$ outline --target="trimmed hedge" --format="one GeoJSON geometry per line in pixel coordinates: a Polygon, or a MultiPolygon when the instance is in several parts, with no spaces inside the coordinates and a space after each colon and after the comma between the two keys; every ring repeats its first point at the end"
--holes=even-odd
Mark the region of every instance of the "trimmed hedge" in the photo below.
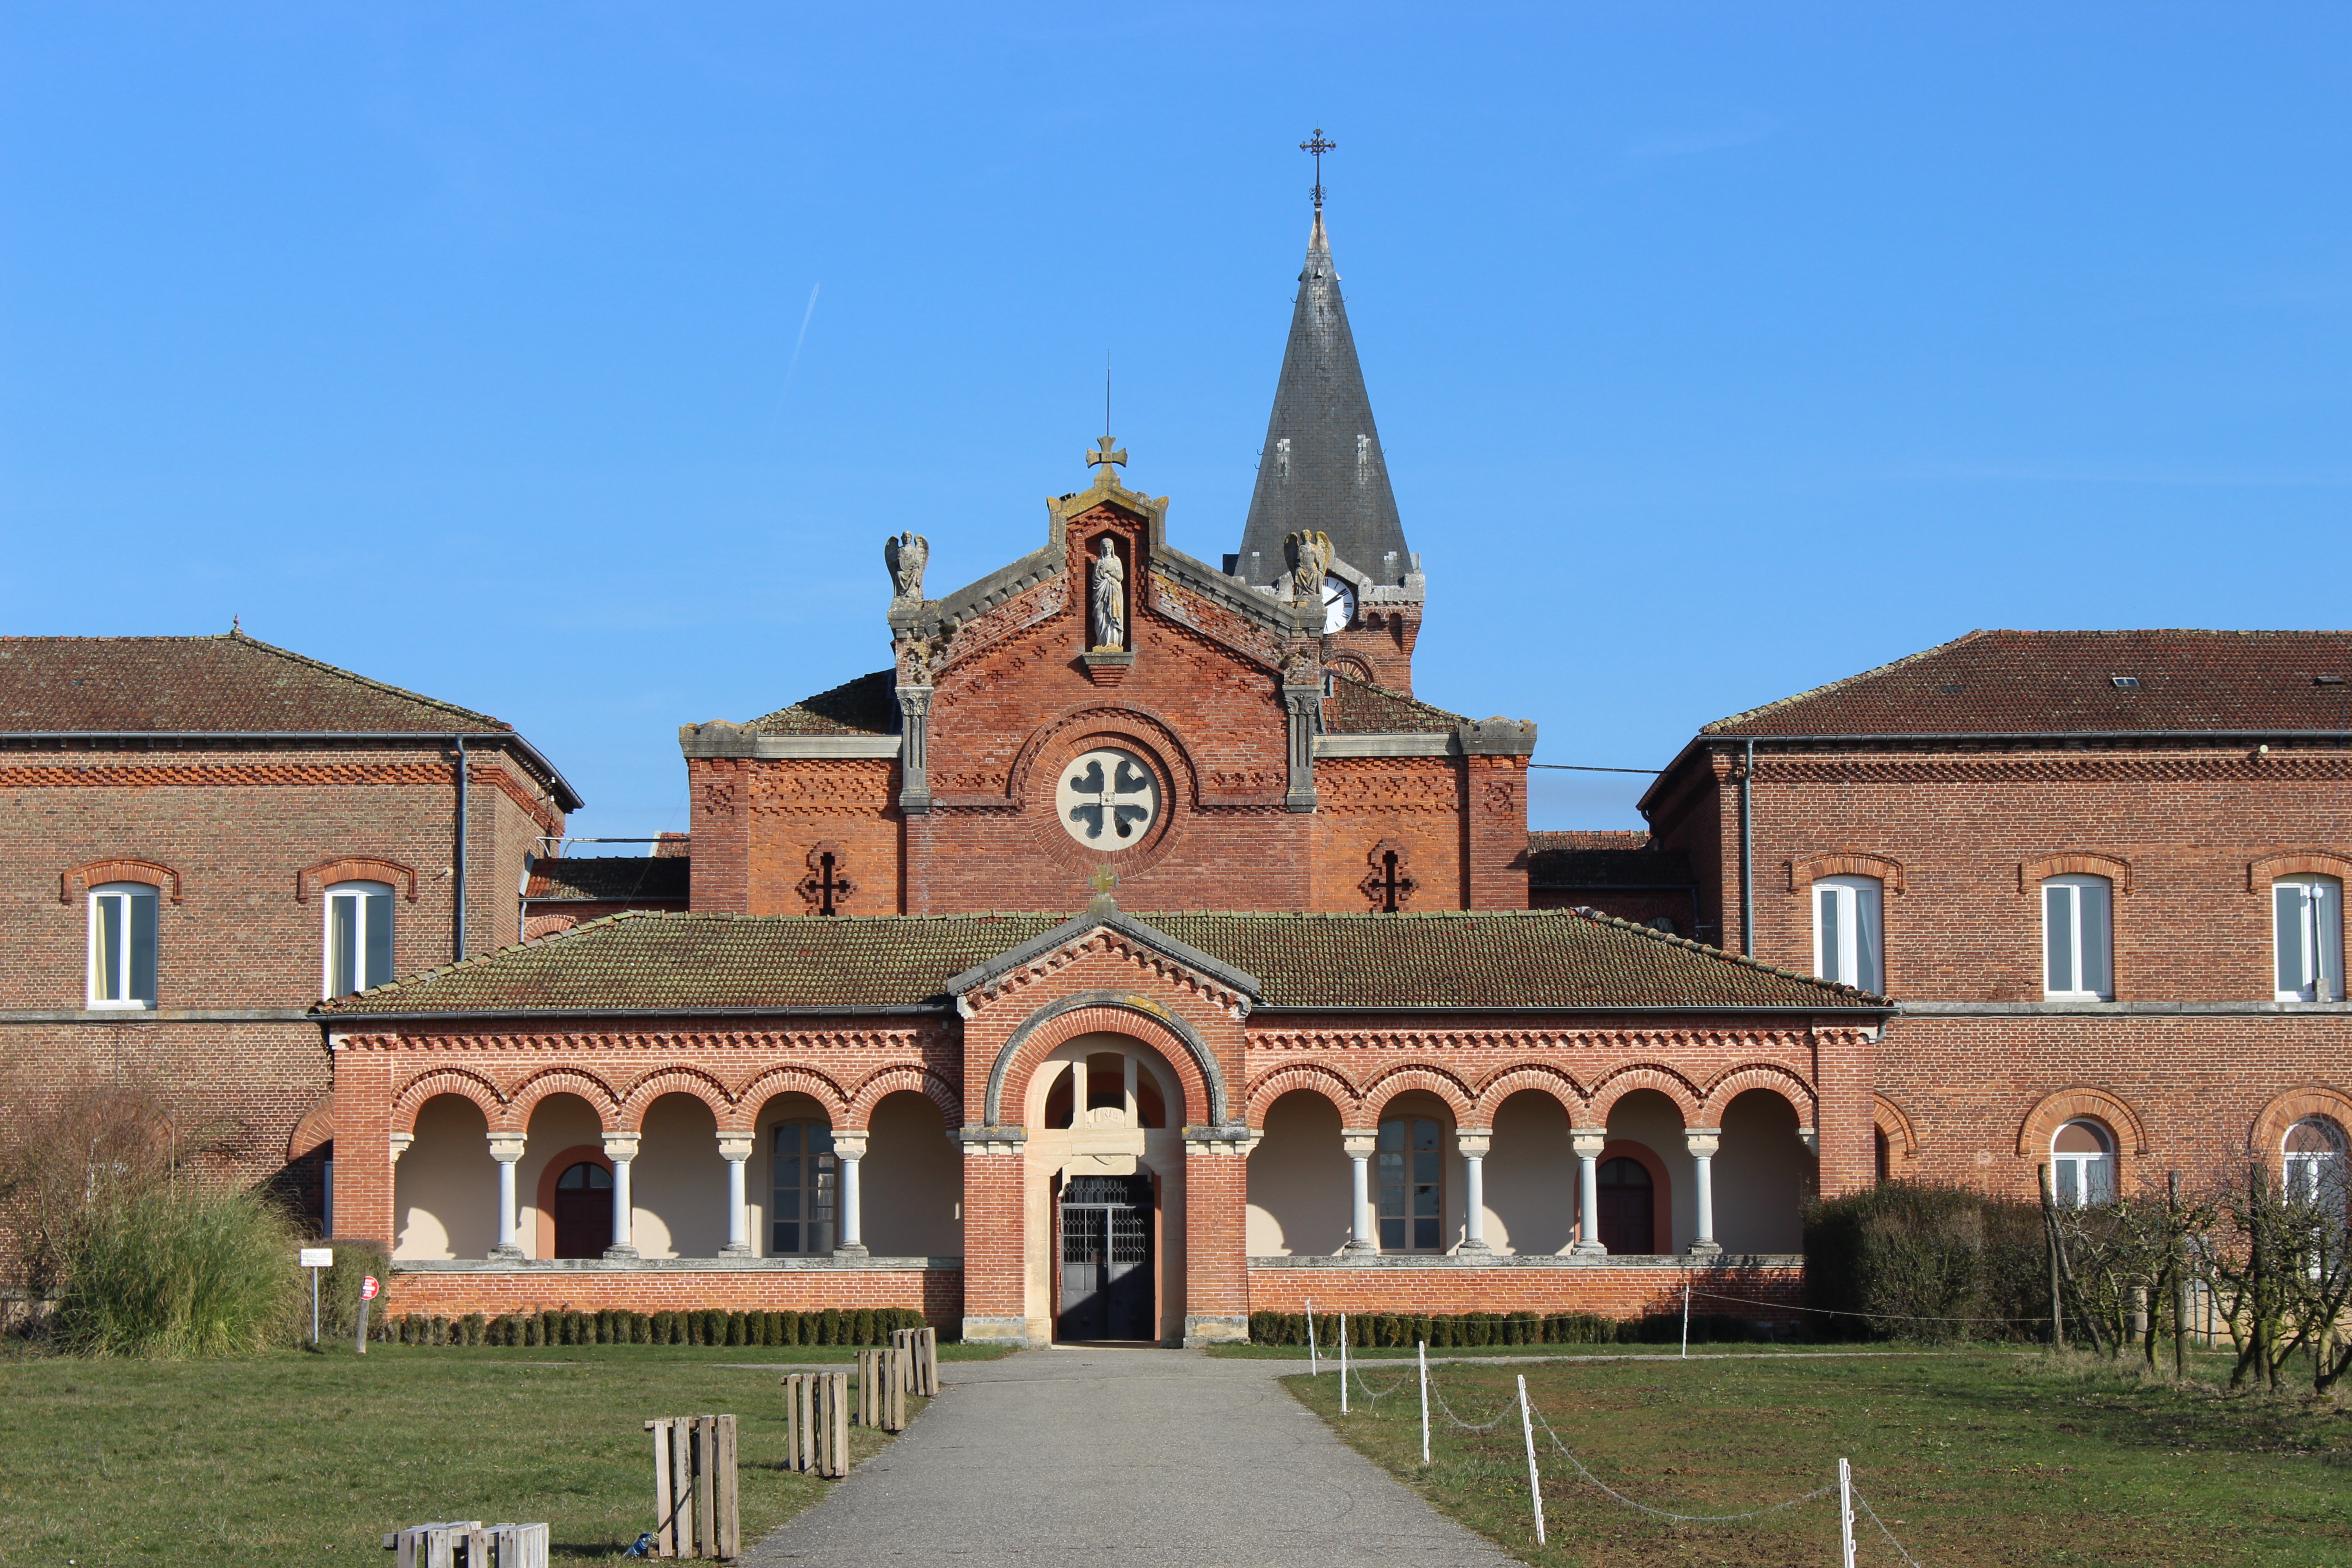
{"type": "Polygon", "coordinates": [[[372,1327],[372,1337],[388,1342],[419,1345],[551,1346],[596,1344],[681,1344],[715,1346],[886,1345],[892,1331],[929,1326],[922,1313],[912,1309],[886,1308],[812,1311],[667,1310],[646,1313],[622,1310],[547,1310],[488,1317],[477,1312],[459,1319],[413,1313],[386,1319],[372,1327]]]}
{"type": "Polygon", "coordinates": [[[2036,1203],[1998,1198],[1965,1186],[1895,1181],[1838,1199],[1810,1204],[1805,1211],[1806,1304],[1824,1315],[1820,1331],[1833,1337],[1905,1336],[1935,1340],[2040,1338],[2049,1320],[2049,1292],[2042,1215],[2036,1203]]]}
{"type": "MultiPolygon", "coordinates": [[[[1364,1348],[1410,1348],[1420,1342],[1433,1348],[1478,1348],[1511,1345],[1679,1342],[1684,1321],[1679,1311],[1621,1320],[1583,1312],[1542,1315],[1525,1311],[1449,1314],[1348,1313],[1348,1342],[1364,1348]]],[[[1305,1313],[1262,1311],[1250,1314],[1251,1342],[1259,1344],[1304,1346],[1308,1342],[1305,1313]]],[[[1764,1337],[1751,1322],[1727,1314],[1693,1313],[1688,1321],[1693,1342],[1745,1342],[1764,1337]]],[[[1328,1350],[1337,1349],[1341,1314],[1314,1313],[1315,1343],[1328,1350]]]]}

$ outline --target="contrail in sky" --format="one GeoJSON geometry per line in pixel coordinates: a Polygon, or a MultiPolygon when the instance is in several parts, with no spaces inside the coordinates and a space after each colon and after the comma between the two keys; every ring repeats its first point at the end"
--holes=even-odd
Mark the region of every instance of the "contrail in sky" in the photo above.
{"type": "Polygon", "coordinates": [[[813,287],[783,382],[782,391],[787,391],[807,335],[821,286],[821,281],[813,287]]]}

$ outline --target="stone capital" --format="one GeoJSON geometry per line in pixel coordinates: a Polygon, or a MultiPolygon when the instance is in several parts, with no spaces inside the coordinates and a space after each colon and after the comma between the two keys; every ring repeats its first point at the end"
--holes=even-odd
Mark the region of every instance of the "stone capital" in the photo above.
{"type": "Polygon", "coordinates": [[[510,1163],[520,1160],[525,1152],[526,1141],[523,1137],[508,1133],[494,1133],[488,1135],[488,1142],[490,1154],[495,1161],[503,1163],[510,1163]]]}
{"type": "Polygon", "coordinates": [[[717,1140],[718,1149],[721,1158],[730,1163],[747,1161],[752,1153],[755,1141],[751,1135],[720,1134],[717,1140]]]}
{"type": "Polygon", "coordinates": [[[1797,1130],[1797,1136],[1805,1148],[1817,1156],[1819,1152],[1819,1135],[1817,1128],[1804,1127],[1797,1130]]]}
{"type": "Polygon", "coordinates": [[[1343,1149],[1350,1159],[1367,1159],[1376,1152],[1379,1135],[1377,1128],[1369,1130],[1358,1129],[1342,1129],[1343,1149]]]}
{"type": "Polygon", "coordinates": [[[1455,1144],[1460,1153],[1466,1157],[1483,1158],[1489,1152],[1493,1133],[1490,1128],[1457,1128],[1455,1134],[1455,1144]]]}
{"type": "Polygon", "coordinates": [[[833,1150],[837,1158],[854,1161],[862,1160],[867,1151],[868,1134],[866,1131],[836,1131],[833,1135],[833,1150]]]}
{"type": "Polygon", "coordinates": [[[389,1133],[388,1140],[392,1160],[396,1163],[414,1142],[415,1135],[412,1132],[396,1132],[389,1133]]]}
{"type": "Polygon", "coordinates": [[[1571,1151],[1580,1160],[1597,1159],[1606,1145],[1606,1131],[1580,1129],[1571,1129],[1571,1151]]]}
{"type": "Polygon", "coordinates": [[[1719,1128],[1685,1128],[1685,1134],[1686,1151],[1695,1157],[1711,1157],[1718,1152],[1721,1140],[1719,1128]]]}
{"type": "Polygon", "coordinates": [[[616,1163],[631,1162],[637,1156],[640,1144],[640,1134],[633,1132],[606,1132],[602,1135],[602,1146],[606,1156],[616,1163]]]}

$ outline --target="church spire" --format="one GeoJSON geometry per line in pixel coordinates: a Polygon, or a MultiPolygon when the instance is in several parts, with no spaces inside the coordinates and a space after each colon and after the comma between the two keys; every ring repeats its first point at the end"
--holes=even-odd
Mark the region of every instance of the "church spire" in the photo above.
{"type": "Polygon", "coordinates": [[[1284,551],[1286,535],[1301,529],[1328,532],[1336,558],[1378,584],[1398,584],[1412,569],[1355,349],[1323,221],[1318,172],[1316,210],[1290,331],[1234,574],[1255,585],[1271,584],[1290,568],[1284,551]]]}

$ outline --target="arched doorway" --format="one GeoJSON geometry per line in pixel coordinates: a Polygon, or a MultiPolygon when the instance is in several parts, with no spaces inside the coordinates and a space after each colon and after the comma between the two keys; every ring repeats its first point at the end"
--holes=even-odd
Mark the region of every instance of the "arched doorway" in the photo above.
{"type": "Polygon", "coordinates": [[[1611,1255],[1645,1254],[1654,1248],[1654,1188],[1649,1173],[1638,1161],[1622,1155],[1601,1163],[1597,1173],[1598,1216],[1601,1241],[1611,1255]]]}
{"type": "Polygon", "coordinates": [[[1055,1339],[1065,1341],[1157,1341],[1153,1259],[1154,1184],[1149,1173],[1139,1170],[1132,1175],[1074,1175],[1065,1179],[1057,1206],[1061,1285],[1056,1314],[1055,1339]]]}
{"type": "Polygon", "coordinates": [[[554,1194],[555,1257],[562,1258],[599,1258],[613,1243],[613,1175],[600,1162],[582,1161],[572,1164],[557,1177],[554,1194]]]}
{"type": "Polygon", "coordinates": [[[1027,1118],[1029,1314],[1038,1337],[1065,1342],[1174,1342],[1184,1333],[1184,1100],[1181,1081],[1164,1057],[1134,1037],[1099,1032],[1078,1037],[1046,1056],[1024,1092],[1027,1118]]]}

